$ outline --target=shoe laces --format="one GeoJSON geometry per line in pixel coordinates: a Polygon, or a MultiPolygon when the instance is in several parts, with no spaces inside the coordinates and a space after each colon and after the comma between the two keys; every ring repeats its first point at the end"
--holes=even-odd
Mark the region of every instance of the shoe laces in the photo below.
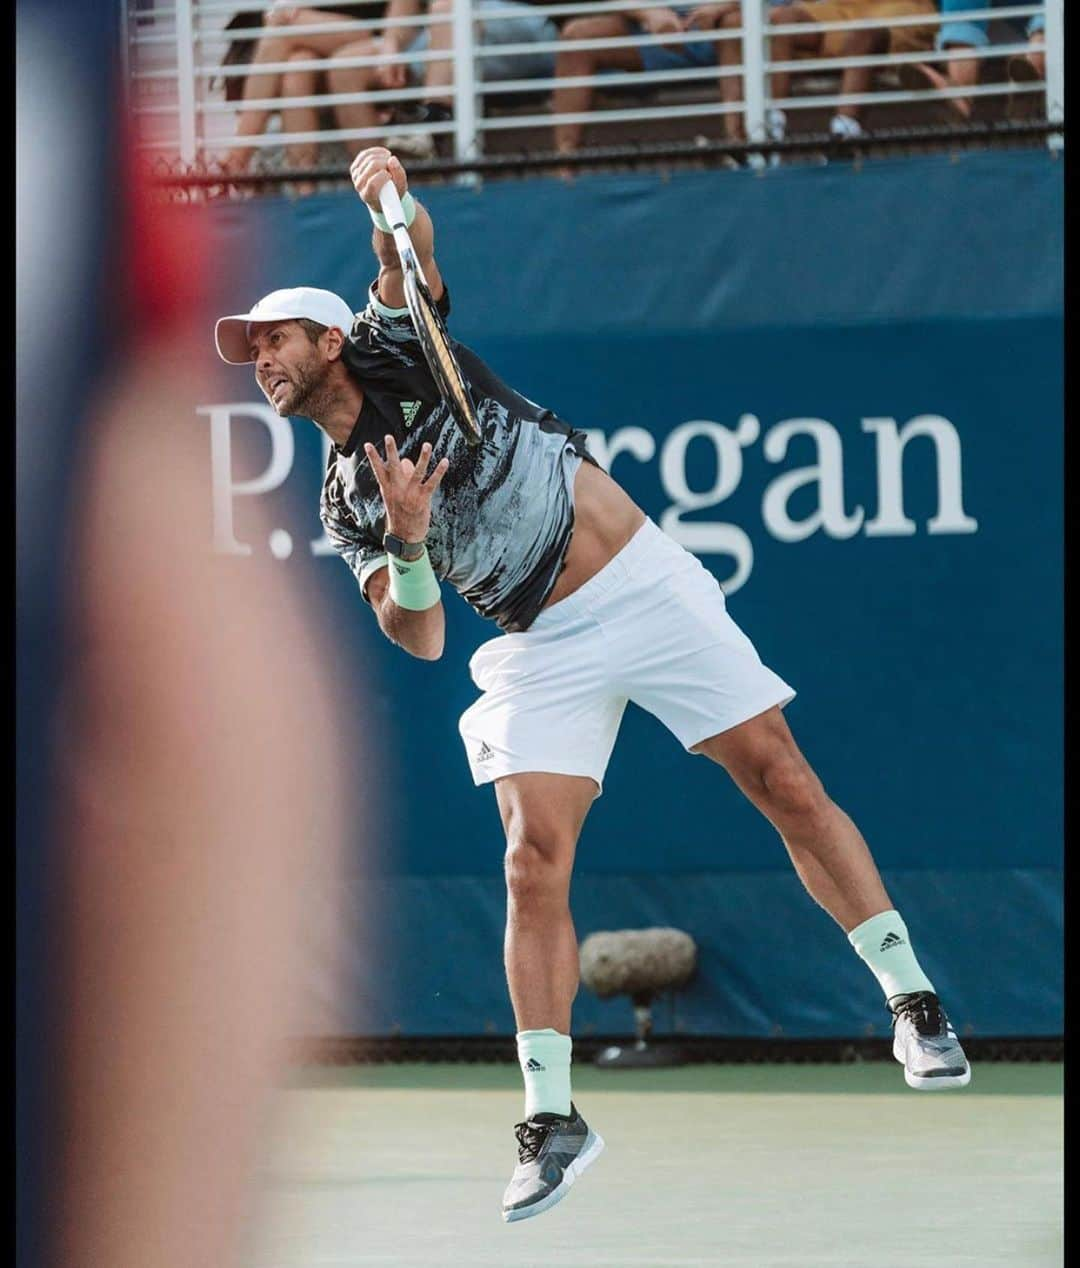
{"type": "Polygon", "coordinates": [[[514,1133],[518,1142],[518,1152],[519,1162],[524,1164],[535,1160],[555,1125],[553,1122],[526,1121],[515,1125],[514,1133]]]}
{"type": "Polygon", "coordinates": [[[940,1034],[943,1027],[943,1014],[938,997],[933,992],[918,992],[901,997],[892,1008],[895,1020],[902,1016],[911,1023],[919,1034],[928,1036],[940,1034]]]}

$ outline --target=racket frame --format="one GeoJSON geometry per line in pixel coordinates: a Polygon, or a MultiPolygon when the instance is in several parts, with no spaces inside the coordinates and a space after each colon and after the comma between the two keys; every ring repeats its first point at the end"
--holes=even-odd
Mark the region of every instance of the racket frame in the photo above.
{"type": "Polygon", "coordinates": [[[402,266],[403,284],[406,303],[414,329],[435,382],[456,423],[471,446],[478,446],[483,438],[474,402],[453,352],[447,331],[433,299],[407,228],[400,198],[392,179],[388,179],[379,192],[380,205],[390,228],[402,266]],[[444,365],[426,324],[425,313],[443,339],[450,364],[449,368],[444,365]]]}

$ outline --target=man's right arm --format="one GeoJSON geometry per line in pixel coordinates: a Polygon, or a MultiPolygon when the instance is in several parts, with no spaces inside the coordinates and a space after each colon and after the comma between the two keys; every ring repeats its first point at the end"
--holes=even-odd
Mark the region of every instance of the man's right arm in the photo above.
{"type": "Polygon", "coordinates": [[[435,660],[441,658],[445,640],[445,613],[441,600],[433,606],[422,611],[415,611],[400,607],[391,599],[388,566],[377,570],[367,581],[366,594],[374,609],[381,629],[388,639],[420,659],[435,660]]]}

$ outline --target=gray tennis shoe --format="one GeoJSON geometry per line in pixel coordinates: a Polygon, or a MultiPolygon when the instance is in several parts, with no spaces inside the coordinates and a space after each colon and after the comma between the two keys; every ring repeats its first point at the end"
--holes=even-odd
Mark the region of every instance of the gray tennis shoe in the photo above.
{"type": "Polygon", "coordinates": [[[888,1001],[893,1017],[893,1055],[905,1068],[905,1080],[908,1086],[920,1090],[942,1090],[965,1086],[970,1082],[971,1069],[955,1032],[948,1020],[936,994],[924,991],[895,996],[888,1001]]]}
{"type": "Polygon", "coordinates": [[[515,1126],[519,1161],[503,1197],[502,1212],[504,1221],[511,1222],[529,1218],[549,1209],[564,1198],[576,1180],[599,1155],[604,1147],[603,1139],[589,1128],[572,1103],[569,1116],[541,1113],[515,1126]]]}

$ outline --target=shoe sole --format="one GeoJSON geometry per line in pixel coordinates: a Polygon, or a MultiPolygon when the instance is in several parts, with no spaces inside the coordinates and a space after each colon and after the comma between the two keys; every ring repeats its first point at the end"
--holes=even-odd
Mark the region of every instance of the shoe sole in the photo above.
{"type": "Polygon", "coordinates": [[[929,1091],[940,1091],[967,1086],[971,1079],[971,1066],[967,1065],[963,1073],[958,1075],[922,1076],[911,1073],[907,1068],[902,1054],[898,1054],[894,1047],[893,1053],[894,1059],[904,1067],[905,1081],[908,1086],[916,1090],[929,1091]]]}
{"type": "Polygon", "coordinates": [[[575,1181],[596,1159],[604,1149],[604,1141],[598,1134],[590,1130],[583,1149],[576,1159],[568,1166],[560,1183],[550,1194],[527,1207],[503,1210],[503,1222],[515,1222],[530,1218],[548,1210],[562,1200],[572,1187],[575,1181]]]}
{"type": "Polygon", "coordinates": [[[940,1091],[966,1086],[970,1083],[971,1075],[971,1070],[969,1066],[963,1074],[955,1076],[924,1076],[914,1075],[905,1069],[905,1080],[908,1086],[914,1089],[924,1091],[940,1091]]]}

